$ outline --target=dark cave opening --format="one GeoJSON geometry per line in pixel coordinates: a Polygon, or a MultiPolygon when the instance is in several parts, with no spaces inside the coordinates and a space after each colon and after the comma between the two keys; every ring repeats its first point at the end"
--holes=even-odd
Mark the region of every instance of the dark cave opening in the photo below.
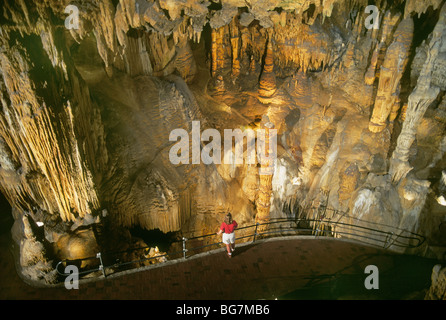
{"type": "Polygon", "coordinates": [[[413,17],[415,29],[414,27],[414,33],[412,46],[415,48],[419,46],[432,32],[440,17],[440,9],[434,10],[432,6],[429,6],[425,13],[421,13],[420,15],[414,15],[413,17]]]}
{"type": "Polygon", "coordinates": [[[308,8],[308,9],[303,12],[302,15],[302,24],[307,24],[308,20],[312,19],[316,11],[316,5],[312,3],[311,3],[308,8]]]}
{"type": "Polygon", "coordinates": [[[175,232],[169,232],[165,233],[158,229],[150,230],[145,229],[139,226],[134,227],[129,229],[132,236],[142,239],[149,247],[153,247],[157,246],[163,252],[169,252],[172,244],[179,241],[179,235],[175,232]]]}
{"type": "Polygon", "coordinates": [[[211,10],[219,11],[220,10],[224,7],[223,6],[221,2],[222,1],[213,1],[208,5],[208,9],[211,10]]]}
{"type": "MultiPolygon", "coordinates": [[[[211,58],[212,35],[212,29],[209,23],[208,23],[203,26],[203,30],[201,34],[201,41],[204,45],[204,48],[206,60],[206,64],[209,64],[209,70],[211,66],[210,62],[211,58]]],[[[192,49],[195,50],[202,44],[197,44],[194,42],[192,42],[192,49]]]]}
{"type": "Polygon", "coordinates": [[[4,195],[0,191],[0,234],[4,234],[8,232],[10,232],[12,226],[14,222],[14,220],[12,216],[12,208],[8,201],[6,199],[4,195]]]}

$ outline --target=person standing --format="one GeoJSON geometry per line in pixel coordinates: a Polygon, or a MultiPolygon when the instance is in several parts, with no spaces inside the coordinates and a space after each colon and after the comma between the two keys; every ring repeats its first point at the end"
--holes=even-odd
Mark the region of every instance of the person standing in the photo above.
{"type": "Polygon", "coordinates": [[[235,248],[235,232],[234,232],[238,225],[236,221],[232,219],[232,217],[231,213],[228,213],[225,217],[225,218],[220,227],[220,229],[217,233],[217,235],[223,234],[222,238],[222,242],[226,245],[227,251],[227,253],[230,259],[232,256],[232,252],[234,252],[235,248]]]}

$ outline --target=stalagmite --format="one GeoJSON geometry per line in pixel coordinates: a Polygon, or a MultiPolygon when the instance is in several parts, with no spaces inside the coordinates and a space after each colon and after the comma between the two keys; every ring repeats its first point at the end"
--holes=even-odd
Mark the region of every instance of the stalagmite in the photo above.
{"type": "Polygon", "coordinates": [[[389,172],[391,174],[393,182],[398,183],[401,179],[405,178],[408,173],[412,168],[408,162],[409,156],[409,151],[415,138],[417,128],[428,107],[437,97],[441,89],[432,83],[432,74],[439,59],[443,58],[446,51],[446,5],[443,5],[440,13],[440,17],[431,35],[427,49],[427,57],[419,76],[416,87],[410,95],[408,101],[408,105],[401,133],[398,137],[396,148],[392,155],[389,172]]]}
{"type": "Polygon", "coordinates": [[[373,111],[369,126],[369,130],[376,133],[382,131],[386,126],[386,121],[396,102],[399,92],[398,87],[409,57],[409,51],[412,40],[413,32],[413,21],[411,17],[402,21],[395,32],[393,42],[388,49],[386,53],[386,57],[380,70],[380,75],[377,94],[373,111]]]}
{"type": "MultiPolygon", "coordinates": [[[[257,212],[256,215],[256,222],[261,224],[269,221],[270,215],[272,188],[272,183],[275,165],[269,158],[267,162],[260,159],[260,169],[258,197],[256,201],[257,212]]],[[[265,155],[268,159],[272,154],[276,152],[276,146],[270,144],[275,140],[271,138],[274,133],[271,129],[274,129],[274,125],[270,121],[267,115],[262,118],[261,129],[265,130],[264,136],[260,135],[259,139],[264,139],[263,143],[265,150],[265,155]]],[[[260,226],[259,229],[260,232],[266,229],[268,226],[260,226]]]]}
{"type": "Polygon", "coordinates": [[[360,174],[357,165],[354,163],[346,163],[345,165],[346,169],[341,171],[340,175],[339,196],[339,200],[343,201],[349,199],[354,190],[357,188],[358,181],[360,174]]]}

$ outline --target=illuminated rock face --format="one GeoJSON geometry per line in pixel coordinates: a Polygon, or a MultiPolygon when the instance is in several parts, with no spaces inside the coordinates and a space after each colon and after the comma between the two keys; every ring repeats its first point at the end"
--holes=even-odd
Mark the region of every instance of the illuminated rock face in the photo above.
{"type": "MultiPolygon", "coordinates": [[[[372,115],[369,127],[370,131],[375,132],[380,132],[386,127],[386,121],[396,105],[396,110],[392,113],[396,114],[398,110],[400,83],[402,77],[409,57],[409,51],[413,36],[413,21],[410,17],[400,22],[393,36],[395,40],[387,49],[385,59],[380,69],[379,83],[372,115]]],[[[396,116],[393,116],[392,122],[396,116]]]]}
{"type": "Polygon", "coordinates": [[[438,265],[435,265],[432,271],[431,280],[431,285],[427,293],[426,292],[425,300],[445,300],[446,298],[446,268],[442,267],[439,263],[438,265]]]}
{"type": "Polygon", "coordinates": [[[390,171],[393,180],[398,182],[406,176],[408,172],[412,169],[408,162],[409,158],[410,149],[416,138],[416,130],[427,109],[437,97],[441,90],[446,88],[445,86],[444,75],[437,78],[438,65],[442,66],[446,52],[446,7],[444,7],[440,14],[441,16],[426,46],[427,57],[420,72],[415,88],[408,98],[408,105],[402,130],[397,141],[397,146],[392,156],[390,171]]]}
{"type": "MultiPolygon", "coordinates": [[[[52,71],[49,59],[39,61],[39,70],[29,58],[25,48],[15,47],[6,52],[2,52],[1,58],[3,86],[1,123],[2,141],[2,167],[3,189],[8,198],[13,199],[14,206],[24,211],[41,210],[51,215],[56,214],[64,221],[74,221],[77,216],[82,217],[99,209],[99,200],[91,169],[103,164],[107,156],[103,141],[93,140],[92,133],[102,135],[99,112],[90,100],[88,89],[70,68],[66,72],[58,68],[52,71]],[[98,152],[103,152],[103,156],[96,159],[98,152]]],[[[27,43],[39,47],[39,43],[31,40],[27,43]]],[[[40,43],[41,55],[45,53],[40,43]]]]}
{"type": "Polygon", "coordinates": [[[260,77],[259,86],[259,93],[261,97],[269,98],[275,93],[276,89],[276,81],[274,71],[273,48],[271,38],[268,42],[265,56],[265,60],[264,67],[262,73],[260,77]]]}
{"type": "MultiPolygon", "coordinates": [[[[307,1],[255,1],[247,2],[227,0],[217,4],[205,1],[129,0],[78,1],[73,12],[64,13],[66,5],[59,1],[32,2],[11,0],[4,3],[3,10],[0,92],[0,187],[13,207],[16,220],[20,221],[26,212],[33,221],[43,223],[46,240],[53,244],[56,259],[92,254],[88,249],[108,247],[126,249],[131,241],[125,230],[134,226],[195,235],[214,232],[226,212],[231,211],[240,225],[281,217],[313,216],[315,206],[327,206],[351,216],[416,231],[430,235],[444,217],[441,196],[445,195],[440,179],[445,166],[446,81],[444,11],[440,1],[432,0],[425,6],[418,1],[408,1],[396,7],[389,2],[380,4],[378,29],[367,28],[366,1],[324,1],[314,5],[307,1]],[[173,164],[169,158],[169,134],[179,127],[192,135],[192,121],[201,121],[201,130],[216,129],[223,137],[224,129],[259,130],[266,115],[277,132],[277,157],[274,170],[268,175],[260,175],[261,164],[173,164]],[[86,241],[78,241],[80,229],[94,229],[86,241]],[[106,234],[125,236],[104,238],[98,234],[98,228],[106,234]]],[[[17,223],[16,233],[25,237],[23,224],[17,223]]],[[[210,142],[204,139],[196,150],[201,150],[210,142]]]]}

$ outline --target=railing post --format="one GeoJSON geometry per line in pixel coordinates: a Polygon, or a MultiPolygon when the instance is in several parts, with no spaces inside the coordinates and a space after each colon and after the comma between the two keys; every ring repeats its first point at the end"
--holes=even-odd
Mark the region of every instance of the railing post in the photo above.
{"type": "Polygon", "coordinates": [[[187,238],[184,237],[182,238],[183,242],[183,257],[184,259],[188,258],[186,256],[187,249],[186,248],[186,244],[187,238]]]}
{"type": "Polygon", "coordinates": [[[318,220],[315,220],[315,225],[314,232],[315,238],[317,238],[319,234],[319,228],[320,224],[318,220]]]}
{"type": "Polygon", "coordinates": [[[386,237],[386,241],[384,247],[386,250],[389,246],[390,247],[389,243],[391,239],[392,241],[394,233],[395,232],[390,232],[390,234],[388,233],[386,237]]]}
{"type": "Polygon", "coordinates": [[[64,261],[59,261],[56,266],[55,268],[58,274],[63,276],[67,276],[66,275],[64,272],[63,274],[59,272],[59,264],[60,266],[63,262],[64,261]]]}
{"type": "Polygon", "coordinates": [[[101,252],[99,252],[98,254],[97,252],[96,259],[97,257],[100,261],[100,263],[99,270],[103,271],[102,272],[104,277],[106,277],[105,269],[103,263],[101,252]]]}
{"type": "Polygon", "coordinates": [[[256,240],[257,232],[259,224],[257,221],[255,228],[254,236],[253,241],[254,243],[256,240]]]}

